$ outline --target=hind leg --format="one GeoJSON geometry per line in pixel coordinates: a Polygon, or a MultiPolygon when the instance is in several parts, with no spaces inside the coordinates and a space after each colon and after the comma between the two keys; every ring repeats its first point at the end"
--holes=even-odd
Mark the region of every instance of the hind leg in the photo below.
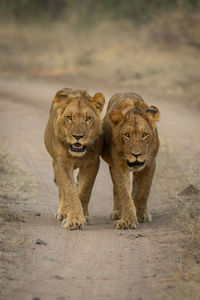
{"type": "MultiPolygon", "coordinates": [[[[114,184],[113,186],[113,210],[110,217],[111,217],[112,220],[116,220],[120,219],[121,215],[120,209],[119,206],[119,200],[117,194],[116,186],[114,184]]],[[[109,167],[110,174],[113,182],[113,180],[114,180],[112,176],[111,168],[109,167]]]]}

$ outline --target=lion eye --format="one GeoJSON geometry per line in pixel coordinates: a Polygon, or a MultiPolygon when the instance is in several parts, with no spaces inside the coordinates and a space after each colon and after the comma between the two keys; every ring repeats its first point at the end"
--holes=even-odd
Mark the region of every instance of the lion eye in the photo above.
{"type": "Polygon", "coordinates": [[[86,116],[86,122],[90,121],[91,119],[92,118],[88,116],[87,118],[86,116]]]}
{"type": "Polygon", "coordinates": [[[148,136],[148,133],[143,133],[142,136],[142,138],[144,138],[148,136]]]}
{"type": "Polygon", "coordinates": [[[72,121],[72,117],[67,115],[66,118],[71,121],[72,121]]]}
{"type": "Polygon", "coordinates": [[[125,133],[124,136],[127,136],[125,137],[130,138],[130,134],[129,133],[125,133]]]}

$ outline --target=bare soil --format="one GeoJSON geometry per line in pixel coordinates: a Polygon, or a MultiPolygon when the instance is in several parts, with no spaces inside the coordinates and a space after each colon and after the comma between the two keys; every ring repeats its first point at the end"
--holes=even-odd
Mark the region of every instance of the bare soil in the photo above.
{"type": "MultiPolygon", "coordinates": [[[[51,161],[43,145],[43,132],[48,116],[50,103],[56,90],[61,87],[60,84],[32,82],[0,81],[1,97],[1,108],[0,133],[3,139],[4,149],[1,155],[2,165],[1,169],[2,177],[7,176],[7,184],[4,180],[4,193],[0,195],[4,200],[4,211],[1,215],[1,239],[0,243],[1,257],[1,289],[0,299],[54,299],[89,299],[176,299],[198,299],[200,291],[199,287],[200,263],[189,256],[189,264],[183,255],[184,235],[174,223],[174,217],[178,216],[180,203],[185,195],[177,196],[191,184],[198,190],[199,186],[199,141],[196,137],[196,130],[200,125],[199,113],[189,109],[183,105],[162,101],[154,97],[151,103],[155,104],[160,108],[162,117],[159,127],[161,146],[158,158],[158,166],[149,202],[149,206],[153,216],[153,222],[144,224],[140,224],[136,230],[120,231],[114,229],[113,223],[109,217],[112,207],[112,186],[107,166],[102,160],[90,203],[90,213],[92,217],[92,224],[87,226],[85,230],[72,232],[63,229],[55,219],[58,203],[57,189],[53,182],[51,161]],[[4,160],[5,152],[9,153],[4,160]],[[5,216],[9,215],[9,221],[5,216]]],[[[111,86],[110,93],[105,93],[107,99],[114,93],[111,86]]],[[[94,93],[98,89],[89,89],[90,94],[94,93]]]]}

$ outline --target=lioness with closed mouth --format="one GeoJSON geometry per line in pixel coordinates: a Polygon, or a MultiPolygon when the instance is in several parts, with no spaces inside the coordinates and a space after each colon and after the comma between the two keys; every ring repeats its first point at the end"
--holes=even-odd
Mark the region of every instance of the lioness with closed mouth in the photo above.
{"type": "Polygon", "coordinates": [[[142,222],[146,220],[151,220],[151,216],[147,209],[147,201],[150,191],[156,165],[156,157],[159,147],[159,142],[158,135],[155,123],[159,118],[159,110],[154,106],[148,106],[139,95],[132,93],[120,93],[114,95],[109,102],[106,115],[104,119],[104,143],[102,155],[103,159],[109,164],[110,171],[113,183],[114,204],[112,216],[112,219],[116,220],[115,225],[117,229],[121,229],[136,228],[137,221],[142,222]],[[132,192],[131,194],[131,186],[130,173],[133,173],[132,192]]]}
{"type": "Polygon", "coordinates": [[[92,189],[99,167],[100,160],[99,156],[101,152],[103,139],[102,122],[100,118],[100,114],[103,108],[105,101],[104,96],[100,93],[95,94],[93,98],[84,90],[80,90],[65,88],[57,92],[51,106],[49,119],[45,131],[44,139],[47,150],[52,157],[56,183],[57,183],[59,192],[59,209],[57,215],[57,220],[62,221],[65,228],[72,230],[77,229],[81,229],[89,218],[88,207],[90,197],[92,189]],[[76,189],[73,171],[79,167],[78,180],[78,184],[76,189]]]}

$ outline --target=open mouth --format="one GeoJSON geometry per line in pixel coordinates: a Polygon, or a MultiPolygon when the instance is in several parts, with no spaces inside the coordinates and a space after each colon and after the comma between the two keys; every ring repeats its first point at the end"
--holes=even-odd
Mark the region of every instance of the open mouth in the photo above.
{"type": "Polygon", "coordinates": [[[74,143],[76,144],[70,144],[69,147],[70,151],[75,152],[85,152],[87,147],[86,145],[83,145],[79,143],[74,143]]]}
{"type": "Polygon", "coordinates": [[[132,163],[127,160],[127,164],[129,167],[133,167],[138,166],[140,167],[144,166],[145,162],[146,161],[142,162],[136,161],[132,163]]]}

